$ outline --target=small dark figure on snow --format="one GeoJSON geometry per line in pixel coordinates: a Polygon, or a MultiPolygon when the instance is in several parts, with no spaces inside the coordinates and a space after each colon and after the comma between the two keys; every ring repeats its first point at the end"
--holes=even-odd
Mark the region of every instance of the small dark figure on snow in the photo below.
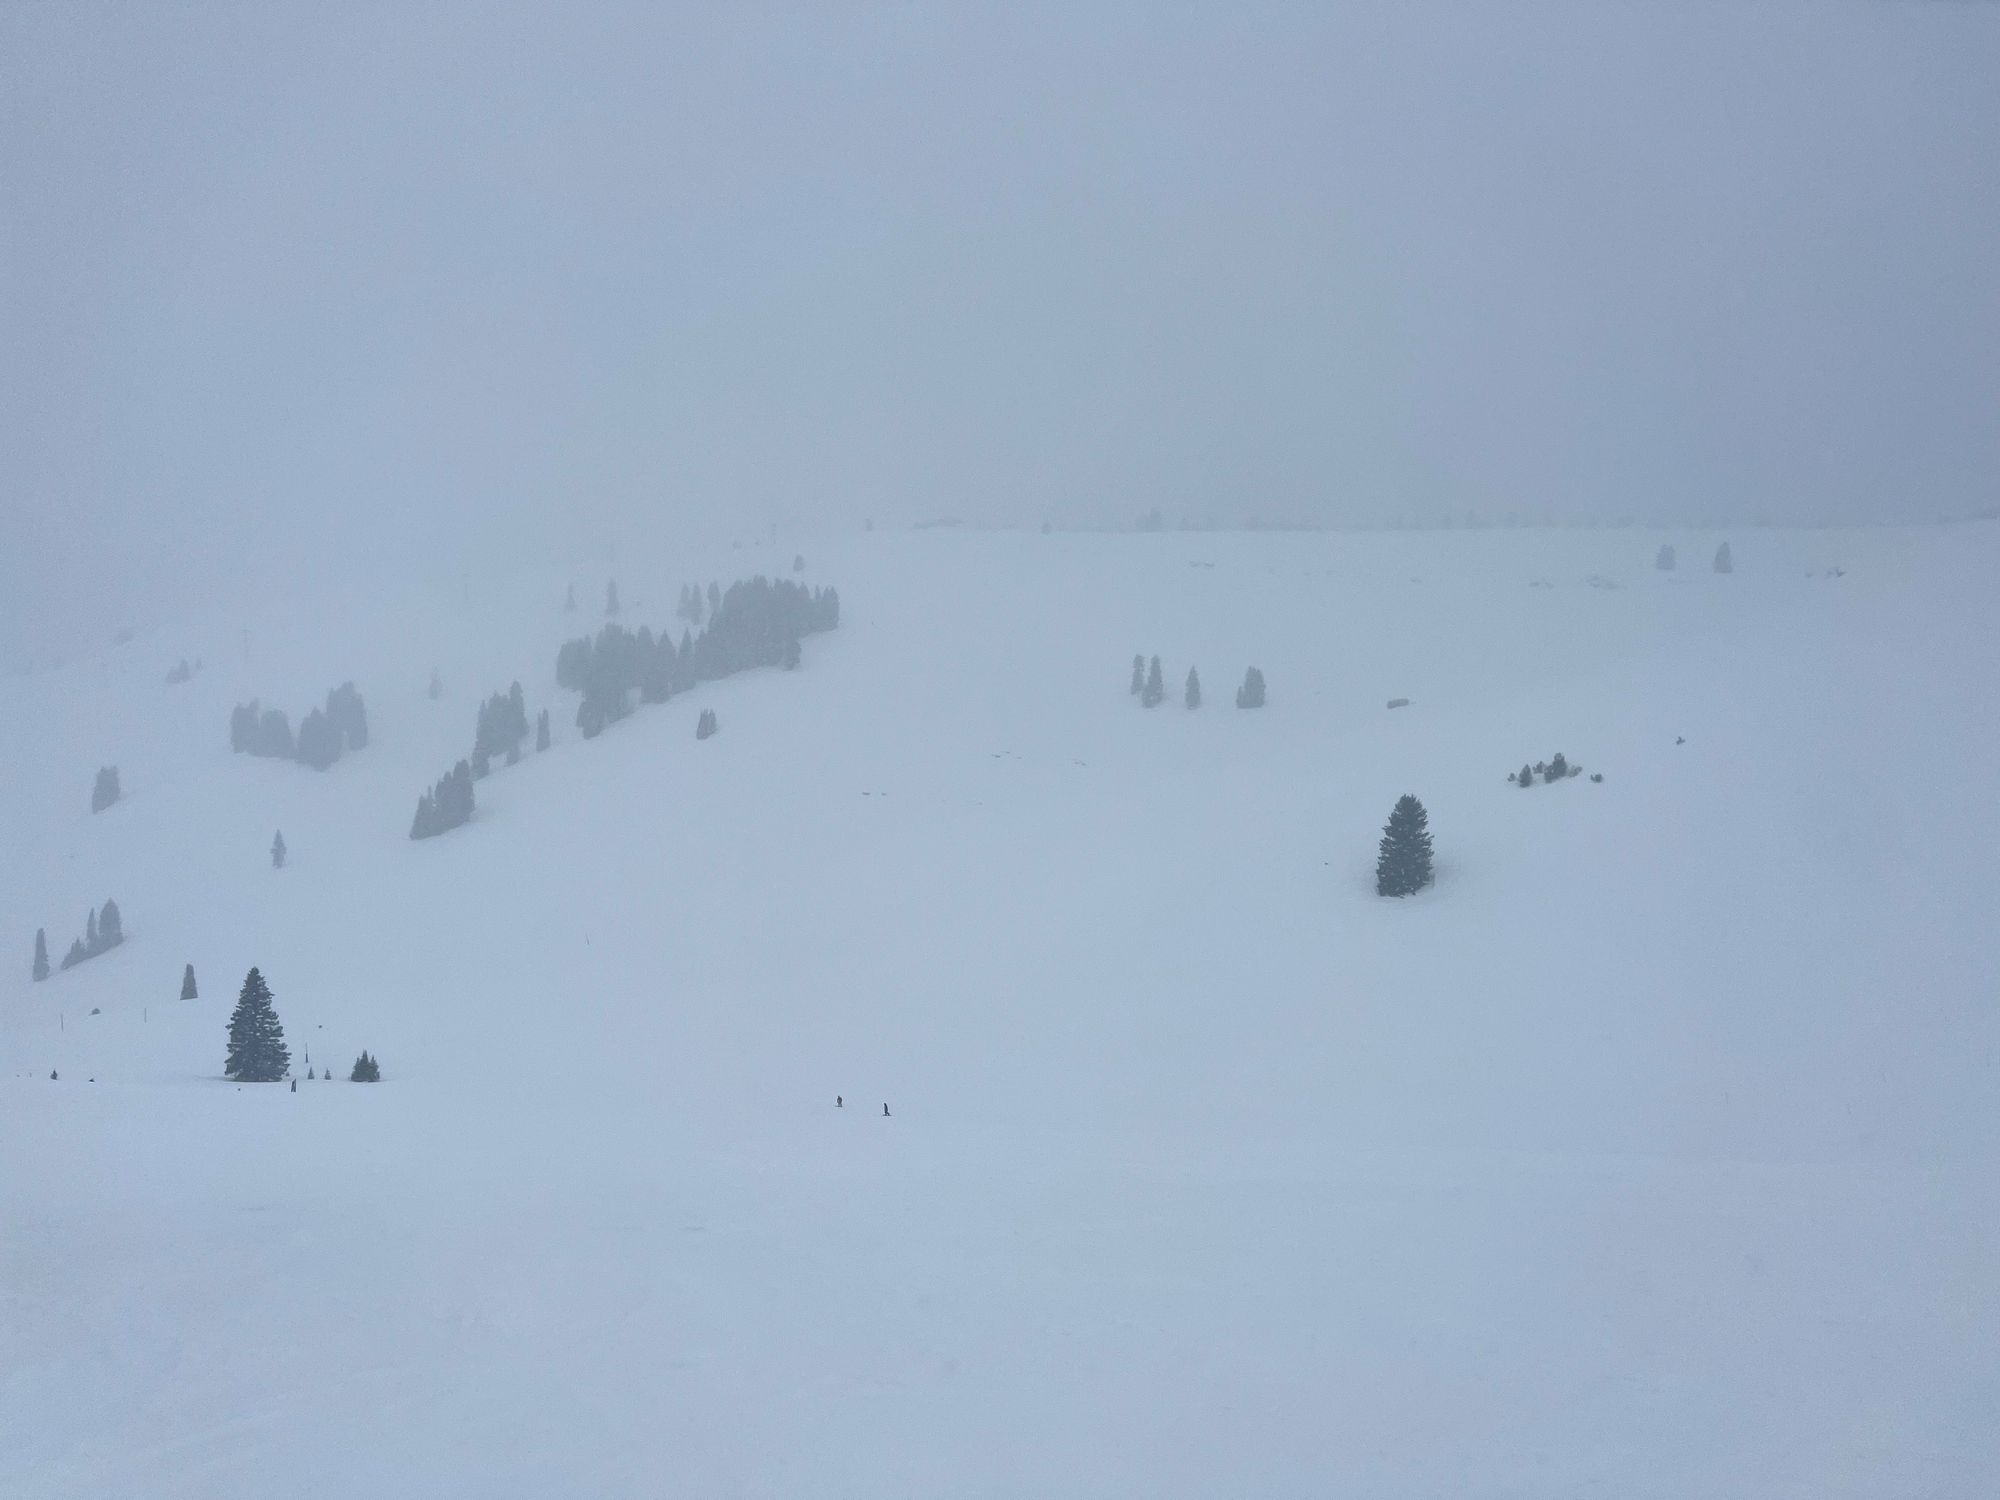
{"type": "Polygon", "coordinates": [[[844,1103],[842,1096],[836,1095],[836,1108],[844,1107],[844,1103]]]}
{"type": "Polygon", "coordinates": [[[883,1105],[883,1113],[884,1117],[889,1117],[890,1113],[889,1108],[885,1101],[883,1105]]]}

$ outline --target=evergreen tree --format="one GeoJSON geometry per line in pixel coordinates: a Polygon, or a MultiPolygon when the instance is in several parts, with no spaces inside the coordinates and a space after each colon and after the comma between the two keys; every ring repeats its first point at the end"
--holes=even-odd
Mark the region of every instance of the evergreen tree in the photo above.
{"type": "Polygon", "coordinates": [[[1150,661],[1146,680],[1141,698],[1142,706],[1150,708],[1158,705],[1164,699],[1164,691],[1161,665],[1158,657],[1154,656],[1150,661]]]}
{"type": "Polygon", "coordinates": [[[1379,848],[1376,889],[1381,896],[1403,897],[1425,888],[1433,879],[1432,842],[1427,827],[1427,813],[1417,798],[1406,794],[1398,800],[1388,820],[1379,848]]]}
{"type": "Polygon", "coordinates": [[[573,582],[566,587],[565,606],[565,612],[573,612],[577,609],[574,586],[573,582]]]}
{"type": "Polygon", "coordinates": [[[717,733],[719,725],[713,709],[703,709],[698,718],[696,736],[697,740],[705,740],[717,733]]]}
{"type": "Polygon", "coordinates": [[[614,580],[607,583],[605,614],[609,617],[616,617],[620,614],[621,610],[617,586],[614,580]]]}
{"type": "Polygon", "coordinates": [[[92,813],[101,812],[119,800],[120,792],[118,771],[114,765],[101,768],[96,776],[91,801],[92,813]]]}
{"type": "Polygon", "coordinates": [[[260,715],[252,753],[270,758],[287,759],[295,758],[295,746],[287,715],[280,709],[268,709],[260,715]]]}
{"type": "Polygon", "coordinates": [[[1729,544],[1726,540],[1719,546],[1714,559],[1714,571],[1719,574],[1728,574],[1733,572],[1733,562],[1729,544]]]}
{"type": "Polygon", "coordinates": [[[1663,571],[1673,571],[1676,565],[1676,557],[1675,550],[1671,545],[1663,544],[1660,548],[1656,557],[1656,569],[1663,571]]]}
{"type": "Polygon", "coordinates": [[[538,713],[536,739],[536,748],[537,752],[546,751],[550,746],[550,727],[548,710],[544,708],[538,713]]]}
{"type": "Polygon", "coordinates": [[[354,1062],[350,1075],[349,1082],[376,1082],[380,1080],[379,1064],[365,1049],[354,1062]]]}
{"type": "Polygon", "coordinates": [[[38,928],[36,932],[32,970],[32,979],[37,982],[45,980],[51,972],[46,941],[45,929],[38,928]]]}
{"type": "Polygon", "coordinates": [[[782,667],[787,670],[794,670],[799,667],[801,660],[801,645],[797,636],[787,637],[783,650],[782,667]]]}
{"type": "Polygon", "coordinates": [[[96,908],[92,908],[88,915],[84,944],[85,956],[94,956],[99,950],[99,938],[98,915],[96,908]]]}
{"type": "Polygon", "coordinates": [[[195,973],[191,963],[185,965],[179,999],[184,1000],[190,1000],[198,998],[198,993],[195,973]]]}
{"type": "Polygon", "coordinates": [[[224,1070],[225,1076],[239,1082],[268,1082],[282,1080],[289,1066],[289,1057],[270,991],[257,967],[250,968],[228,1025],[228,1047],[224,1070]]]}
{"type": "Polygon", "coordinates": [[[1132,695],[1138,695],[1142,693],[1145,685],[1145,659],[1143,654],[1135,654],[1132,665],[1132,670],[1129,691],[1132,695]]]}
{"type": "Polygon", "coordinates": [[[1187,677],[1184,692],[1185,707],[1191,710],[1201,707],[1201,690],[1198,675],[1195,668],[1191,667],[1187,677]]]}
{"type": "Polygon", "coordinates": [[[295,753],[299,761],[317,770],[327,770],[340,758],[344,738],[341,730],[328,715],[316,708],[309,711],[301,722],[298,732],[295,753]]]}
{"type": "Polygon", "coordinates": [[[427,691],[428,697],[434,701],[441,698],[444,691],[440,675],[435,668],[430,676],[427,691]]]}
{"type": "Polygon", "coordinates": [[[1247,669],[1244,680],[1236,695],[1236,706],[1240,709],[1261,708],[1265,703],[1265,681],[1260,669],[1253,666],[1247,669]]]}
{"type": "Polygon", "coordinates": [[[86,950],[83,941],[75,938],[60,965],[61,969],[67,971],[91,956],[86,950]]]}
{"type": "Polygon", "coordinates": [[[368,732],[365,708],[361,697],[352,682],[346,682],[329,694],[326,713],[328,719],[343,741],[347,750],[360,750],[368,744],[368,732]]]}
{"type": "Polygon", "coordinates": [[[1524,787],[1531,787],[1534,783],[1533,769],[1525,763],[1518,773],[1518,784],[1524,787]]]}
{"type": "Polygon", "coordinates": [[[282,870],[285,866],[286,860],[286,847],[281,830],[275,833],[270,852],[273,868],[282,870]]]}
{"type": "Polygon", "coordinates": [[[1550,759],[1545,772],[1545,780],[1550,784],[1567,778],[1570,773],[1568,764],[1562,753],[1558,752],[1550,759]]]}
{"type": "Polygon", "coordinates": [[[115,901],[108,897],[97,916],[95,952],[104,952],[122,943],[122,916],[115,901]]]}

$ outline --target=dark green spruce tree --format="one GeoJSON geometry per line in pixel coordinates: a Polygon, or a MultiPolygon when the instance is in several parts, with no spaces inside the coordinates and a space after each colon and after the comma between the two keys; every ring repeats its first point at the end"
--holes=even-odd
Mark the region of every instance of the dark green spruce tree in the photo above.
{"type": "Polygon", "coordinates": [[[196,979],[192,964],[188,963],[185,967],[179,997],[182,1001],[198,998],[196,979]]]}
{"type": "Polygon", "coordinates": [[[1150,661],[1147,675],[1141,697],[1142,706],[1150,708],[1158,705],[1164,699],[1164,689],[1160,659],[1155,655],[1150,661]]]}
{"type": "Polygon", "coordinates": [[[1414,796],[1406,794],[1398,800],[1388,820],[1379,848],[1377,875],[1378,896],[1403,897],[1422,890],[1434,879],[1432,842],[1427,826],[1427,812],[1414,796]]]}
{"type": "Polygon", "coordinates": [[[239,1082],[279,1082],[289,1069],[289,1054],[284,1042],[281,1024],[273,1006],[271,993],[257,967],[248,972],[229,1023],[225,1076],[239,1082]]]}

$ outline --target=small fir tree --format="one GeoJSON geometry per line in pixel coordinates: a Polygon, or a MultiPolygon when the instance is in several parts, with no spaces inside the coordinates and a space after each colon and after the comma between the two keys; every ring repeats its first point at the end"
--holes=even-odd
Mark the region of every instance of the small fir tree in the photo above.
{"type": "Polygon", "coordinates": [[[107,951],[123,942],[122,917],[115,900],[107,898],[98,915],[95,952],[107,951]]]}
{"type": "Polygon", "coordinates": [[[1201,705],[1201,687],[1196,669],[1191,667],[1187,676],[1184,693],[1184,702],[1187,709],[1198,709],[1201,705]]]}
{"type": "Polygon", "coordinates": [[[1422,890],[1433,880],[1433,853],[1425,809],[1413,795],[1406,794],[1398,800],[1388,820],[1379,848],[1377,875],[1378,896],[1403,897],[1422,890]]]}
{"type": "Polygon", "coordinates": [[[275,833],[270,852],[273,869],[281,870],[285,867],[287,852],[281,829],[275,833]]]}
{"type": "Polygon", "coordinates": [[[573,613],[577,607],[573,582],[567,586],[565,600],[565,611],[573,613]]]}
{"type": "Polygon", "coordinates": [[[616,583],[614,579],[607,583],[605,614],[611,618],[620,615],[621,609],[618,591],[616,583]]]}
{"type": "Polygon", "coordinates": [[[1726,540],[1721,543],[1715,555],[1714,562],[1714,571],[1718,574],[1729,574],[1733,572],[1733,561],[1729,544],[1726,540]]]}
{"type": "Polygon", "coordinates": [[[538,714],[536,736],[536,751],[541,752],[551,748],[549,711],[544,707],[538,714]]]}
{"type": "Polygon", "coordinates": [[[1663,571],[1673,571],[1676,565],[1676,557],[1675,550],[1671,545],[1663,544],[1660,548],[1656,557],[1656,569],[1663,571]]]}
{"type": "Polygon", "coordinates": [[[109,766],[99,769],[92,792],[91,809],[93,813],[101,812],[117,802],[120,796],[119,776],[116,766],[109,766]]]}
{"type": "Polygon", "coordinates": [[[51,972],[46,941],[45,929],[38,928],[35,936],[32,978],[37,982],[45,980],[51,972]]]}
{"type": "Polygon", "coordinates": [[[198,998],[198,992],[195,972],[191,962],[185,965],[179,998],[184,1001],[198,998]]]}
{"type": "Polygon", "coordinates": [[[1132,664],[1132,671],[1129,692],[1133,695],[1139,695],[1143,692],[1145,681],[1145,659],[1143,654],[1135,654],[1132,664]]]}
{"type": "Polygon", "coordinates": [[[1150,708],[1158,705],[1164,698],[1163,677],[1159,658],[1155,656],[1150,660],[1146,681],[1141,697],[1142,706],[1150,708]]]}
{"type": "Polygon", "coordinates": [[[713,709],[704,709],[698,717],[696,736],[697,740],[705,740],[715,735],[719,726],[713,709]]]}
{"type": "Polygon", "coordinates": [[[239,1082],[269,1082],[282,1080],[289,1066],[289,1056],[269,989],[257,967],[248,972],[229,1023],[225,1076],[239,1082]]]}
{"type": "Polygon", "coordinates": [[[1261,708],[1265,703],[1265,681],[1260,669],[1253,666],[1248,668],[1243,682],[1236,695],[1236,706],[1240,709],[1250,709],[1261,708]]]}

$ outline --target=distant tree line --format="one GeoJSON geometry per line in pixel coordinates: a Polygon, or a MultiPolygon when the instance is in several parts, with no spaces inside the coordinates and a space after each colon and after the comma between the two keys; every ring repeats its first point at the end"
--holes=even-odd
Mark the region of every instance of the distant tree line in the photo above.
{"type": "Polygon", "coordinates": [[[510,764],[519,759],[521,741],[530,733],[521,685],[516,680],[507,692],[493,694],[481,704],[478,711],[471,767],[475,777],[484,777],[494,756],[504,757],[510,764]]]}
{"type": "Polygon", "coordinates": [[[435,836],[459,827],[470,820],[474,812],[473,774],[468,760],[460,760],[454,768],[439,780],[433,789],[421,794],[409,836],[413,840],[435,836]]]}
{"type": "Polygon", "coordinates": [[[295,739],[287,716],[281,709],[265,709],[257,699],[237,706],[231,713],[230,734],[232,751],[263,757],[295,760],[320,771],[331,767],[345,751],[358,751],[368,744],[367,718],[362,699],[351,681],[329,692],[324,709],[312,708],[301,722],[295,739]]]}
{"type": "Polygon", "coordinates": [[[578,637],[559,649],[556,671],[558,685],[582,694],[575,722],[587,739],[630,714],[634,693],[641,703],[659,703],[698,684],[761,666],[797,667],[801,658],[800,637],[837,627],[840,601],[834,588],[809,589],[797,582],[759,577],[734,583],[724,592],[711,585],[707,598],[708,624],[696,635],[691,625],[703,607],[701,591],[690,585],[682,590],[681,614],[691,622],[677,643],[667,630],[655,636],[648,626],[634,632],[609,623],[593,637],[578,637]]]}
{"type": "MultiPolygon", "coordinates": [[[[1165,698],[1164,677],[1159,657],[1148,658],[1143,653],[1133,656],[1129,690],[1146,709],[1158,706],[1165,698]]],[[[1236,695],[1236,705],[1239,709],[1263,707],[1265,699],[1264,679],[1259,668],[1250,667],[1236,695]]],[[[1191,665],[1184,683],[1183,696],[1184,706],[1191,710],[1201,708],[1203,697],[1198,671],[1191,665]]]]}
{"type": "MultiPolygon", "coordinates": [[[[121,944],[123,940],[122,917],[115,900],[107,898],[101,907],[90,910],[84,935],[74,940],[60,965],[61,970],[68,970],[121,944]]],[[[49,978],[50,970],[45,929],[37,929],[31,977],[38,982],[49,978]]]]}

